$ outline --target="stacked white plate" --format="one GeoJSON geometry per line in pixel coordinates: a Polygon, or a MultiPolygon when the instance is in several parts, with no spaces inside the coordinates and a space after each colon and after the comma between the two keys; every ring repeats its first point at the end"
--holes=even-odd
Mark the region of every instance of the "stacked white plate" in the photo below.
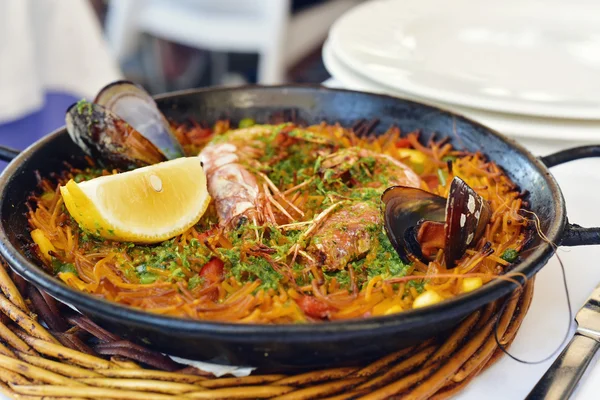
{"type": "Polygon", "coordinates": [[[439,106],[467,116],[505,134],[520,137],[591,142],[600,140],[600,2],[593,0],[506,0],[501,2],[485,0],[373,0],[364,3],[343,15],[332,27],[323,50],[324,63],[331,75],[345,87],[366,91],[390,94],[439,106]]]}

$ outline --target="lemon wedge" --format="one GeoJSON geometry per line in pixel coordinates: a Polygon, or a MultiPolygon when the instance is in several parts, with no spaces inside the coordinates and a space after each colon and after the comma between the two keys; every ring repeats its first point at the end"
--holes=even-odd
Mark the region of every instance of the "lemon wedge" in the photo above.
{"type": "Polygon", "coordinates": [[[103,238],[119,241],[128,241],[140,243],[157,243],[177,236],[196,224],[205,212],[210,202],[205,174],[198,157],[187,157],[172,160],[113,175],[100,177],[79,183],[69,180],[60,190],[67,210],[83,229],[103,238]]]}

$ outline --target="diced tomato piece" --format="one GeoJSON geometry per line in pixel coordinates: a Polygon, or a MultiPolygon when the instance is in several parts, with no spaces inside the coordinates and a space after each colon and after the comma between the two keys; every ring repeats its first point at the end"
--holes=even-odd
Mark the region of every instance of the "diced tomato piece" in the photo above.
{"type": "Polygon", "coordinates": [[[311,317],[316,318],[324,319],[328,317],[330,313],[336,309],[322,301],[310,296],[303,296],[296,300],[298,305],[303,311],[307,315],[311,317]]]}
{"type": "Polygon", "coordinates": [[[197,240],[201,243],[204,243],[205,240],[213,234],[214,230],[214,228],[200,233],[198,232],[194,229],[192,232],[192,233],[197,240]]]}
{"type": "Polygon", "coordinates": [[[437,175],[427,174],[429,175],[424,175],[421,177],[426,183],[430,189],[436,189],[439,184],[440,183],[439,178],[437,175]]]}
{"type": "Polygon", "coordinates": [[[224,265],[223,261],[214,257],[202,267],[199,273],[199,275],[208,281],[212,282],[216,282],[221,280],[223,276],[224,265]]]}
{"type": "Polygon", "coordinates": [[[395,144],[396,147],[399,148],[410,148],[411,146],[411,145],[410,141],[406,138],[400,138],[395,144]]]}
{"type": "Polygon", "coordinates": [[[194,128],[187,132],[187,138],[194,144],[198,144],[202,142],[202,140],[206,139],[212,135],[213,133],[211,129],[203,128],[202,128],[198,126],[194,128]]]}
{"type": "Polygon", "coordinates": [[[203,289],[197,294],[199,298],[200,297],[204,296],[212,301],[217,301],[219,297],[219,289],[218,289],[216,284],[213,284],[204,289],[203,289]]]}

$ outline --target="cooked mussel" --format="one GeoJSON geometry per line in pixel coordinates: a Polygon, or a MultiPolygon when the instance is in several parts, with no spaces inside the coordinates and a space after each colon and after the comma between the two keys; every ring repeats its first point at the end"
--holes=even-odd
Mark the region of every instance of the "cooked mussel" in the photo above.
{"type": "Polygon", "coordinates": [[[388,188],[382,195],[382,200],[385,204],[384,219],[385,230],[392,244],[403,261],[407,263],[416,258],[426,262],[434,258],[439,249],[443,249],[446,267],[450,269],[455,267],[456,261],[460,259],[468,247],[476,244],[485,232],[485,228],[491,217],[491,212],[488,202],[480,196],[461,179],[455,176],[451,184],[449,195],[447,199],[417,188],[398,186],[388,188]]]}
{"type": "Polygon", "coordinates": [[[111,167],[127,169],[158,163],[167,160],[164,154],[153,144],[125,121],[103,107],[99,105],[85,101],[81,101],[68,108],[65,119],[67,130],[72,140],[88,155],[94,159],[111,167]]]}
{"type": "Polygon", "coordinates": [[[98,161],[111,167],[124,168],[140,167],[183,156],[184,154],[181,146],[175,137],[168,123],[151,96],[140,87],[128,81],[119,81],[110,84],[101,89],[93,103],[83,100],[73,105],[67,110],[66,121],[67,130],[72,139],[84,152],[98,161]]]}
{"type": "Polygon", "coordinates": [[[491,209],[488,202],[479,195],[460,178],[455,177],[450,188],[446,209],[445,232],[445,259],[447,268],[453,268],[457,260],[461,258],[468,247],[474,245],[482,237],[485,232],[486,226],[491,217],[491,209]]]}
{"type": "Polygon", "coordinates": [[[445,207],[447,202],[444,198],[417,188],[402,186],[394,186],[389,188],[383,193],[382,200],[385,204],[384,223],[387,235],[403,262],[407,263],[411,262],[410,255],[423,260],[424,255],[417,239],[417,234],[420,227],[424,222],[430,222],[436,224],[443,224],[445,216],[445,207]]]}
{"type": "Polygon", "coordinates": [[[168,160],[183,156],[183,149],[173,133],[169,124],[152,97],[144,89],[130,81],[121,80],[110,84],[101,89],[93,102],[104,107],[124,120],[158,148],[168,160]]]}

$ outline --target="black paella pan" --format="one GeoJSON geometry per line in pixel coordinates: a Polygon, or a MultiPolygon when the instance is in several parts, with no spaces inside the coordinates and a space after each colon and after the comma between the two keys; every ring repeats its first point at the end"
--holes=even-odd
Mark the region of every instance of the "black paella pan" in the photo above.
{"type": "MultiPolygon", "coordinates": [[[[237,324],[190,320],[153,314],[106,301],[72,289],[47,273],[33,254],[26,250],[30,242],[25,202],[37,183],[35,170],[43,176],[65,169],[64,160],[75,166],[84,166],[83,153],[70,139],[65,129],[59,129],[18,154],[8,149],[0,150],[0,159],[12,160],[0,177],[0,252],[15,272],[59,300],[75,308],[109,330],[139,343],[149,344],[160,351],[185,358],[264,367],[268,369],[332,365],[373,358],[425,339],[451,328],[473,311],[513,290],[515,284],[502,280],[496,280],[475,291],[429,307],[388,316],[338,322],[298,325],[237,324]]],[[[350,126],[361,120],[380,122],[367,128],[379,134],[395,123],[404,132],[420,130],[425,141],[434,133],[439,137],[449,136],[453,147],[473,152],[479,150],[505,170],[510,178],[523,190],[527,190],[531,210],[539,217],[541,230],[552,243],[565,246],[600,244],[600,228],[582,228],[568,222],[563,196],[548,168],[571,160],[600,155],[600,146],[585,146],[538,158],[514,142],[486,127],[455,114],[429,106],[388,96],[304,86],[276,86],[270,87],[214,88],[184,91],[158,97],[157,102],[162,112],[170,119],[183,122],[192,119],[211,123],[226,116],[235,123],[244,118],[252,118],[260,123],[285,118],[308,124],[325,121],[350,126]]],[[[545,265],[553,253],[553,247],[535,235],[513,270],[531,277],[545,265]]]]}

